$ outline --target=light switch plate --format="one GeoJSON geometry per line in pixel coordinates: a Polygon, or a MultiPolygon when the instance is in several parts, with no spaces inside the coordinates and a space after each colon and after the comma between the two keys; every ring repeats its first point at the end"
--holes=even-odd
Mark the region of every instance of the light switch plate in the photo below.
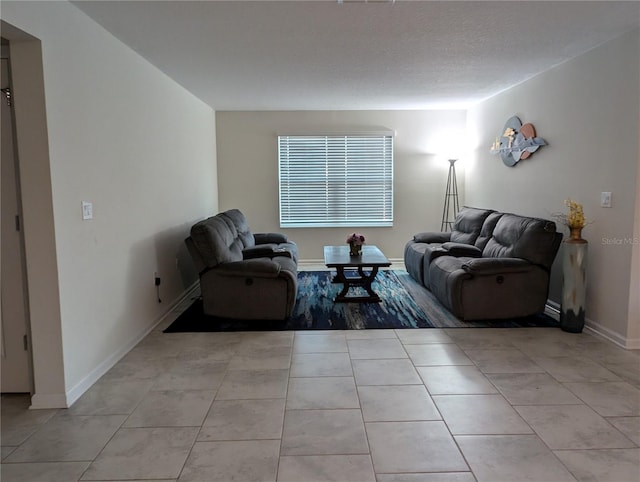
{"type": "Polygon", "coordinates": [[[93,219],[93,206],[91,202],[86,201],[82,201],[82,219],[85,220],[89,220],[93,219]]]}
{"type": "Polygon", "coordinates": [[[612,204],[612,193],[610,192],[601,192],[601,207],[606,208],[611,208],[612,204]]]}

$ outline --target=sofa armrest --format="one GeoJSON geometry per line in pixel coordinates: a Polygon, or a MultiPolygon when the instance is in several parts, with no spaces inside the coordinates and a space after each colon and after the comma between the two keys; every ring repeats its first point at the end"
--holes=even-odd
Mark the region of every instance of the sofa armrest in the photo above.
{"type": "Polygon", "coordinates": [[[450,241],[451,232],[422,232],[414,235],[413,241],[419,243],[444,243],[450,241]]]}
{"type": "Polygon", "coordinates": [[[267,258],[257,258],[234,262],[220,264],[214,269],[220,276],[238,277],[275,278],[279,276],[281,268],[279,264],[267,258]]]}
{"type": "Polygon", "coordinates": [[[245,248],[242,250],[244,260],[259,258],[272,258],[277,256],[281,256],[292,257],[290,252],[285,249],[286,248],[275,246],[272,244],[268,244],[264,245],[256,245],[251,247],[245,248]]]}
{"type": "Polygon", "coordinates": [[[258,245],[262,244],[275,243],[273,244],[287,243],[288,239],[287,235],[280,233],[254,233],[255,244],[258,245]]]}
{"type": "Polygon", "coordinates": [[[185,239],[185,243],[187,247],[189,253],[192,259],[197,272],[200,273],[208,268],[207,267],[198,250],[195,245],[193,240],[190,236],[185,239]]]}
{"type": "Polygon", "coordinates": [[[467,257],[480,258],[482,255],[482,250],[475,246],[463,243],[449,242],[445,242],[441,247],[441,249],[446,252],[443,254],[458,257],[467,257]]]}
{"type": "Polygon", "coordinates": [[[469,260],[462,265],[462,269],[468,273],[474,275],[492,275],[512,273],[522,273],[529,272],[536,269],[536,266],[526,260],[519,258],[477,258],[469,260]]]}

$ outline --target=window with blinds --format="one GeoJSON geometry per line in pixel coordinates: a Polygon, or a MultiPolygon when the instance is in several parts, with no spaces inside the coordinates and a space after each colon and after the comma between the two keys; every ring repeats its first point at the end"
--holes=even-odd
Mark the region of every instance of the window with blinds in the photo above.
{"type": "Polygon", "coordinates": [[[280,227],[381,227],[393,225],[393,137],[391,133],[378,134],[336,135],[279,135],[278,140],[280,201],[280,227]]]}

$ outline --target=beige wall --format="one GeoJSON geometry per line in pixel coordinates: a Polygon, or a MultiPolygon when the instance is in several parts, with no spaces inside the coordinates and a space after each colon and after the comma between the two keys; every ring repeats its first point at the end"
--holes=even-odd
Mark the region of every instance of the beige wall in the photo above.
{"type": "MultiPolygon", "coordinates": [[[[571,198],[583,204],[586,216],[592,222],[582,233],[589,242],[587,305],[586,310],[589,325],[619,343],[634,344],[640,340],[628,338],[633,331],[637,337],[639,318],[630,319],[630,289],[637,294],[638,273],[634,271],[635,285],[631,283],[631,265],[633,245],[634,222],[640,215],[637,202],[639,110],[639,36],[635,31],[561,65],[478,105],[470,110],[468,118],[470,134],[478,143],[474,158],[467,168],[466,199],[471,204],[535,216],[548,217],[555,212],[566,211],[562,200],[571,198]],[[511,168],[504,166],[499,157],[489,154],[489,146],[502,131],[505,121],[513,115],[519,115],[523,122],[531,122],[549,145],[542,148],[529,159],[511,168]],[[601,191],[612,191],[613,207],[609,209],[599,207],[601,191]]],[[[551,299],[559,302],[561,289],[560,274],[556,261],[551,299]]]]}
{"type": "MultiPolygon", "coordinates": [[[[416,231],[439,230],[441,220],[448,168],[447,155],[460,150],[466,139],[460,134],[465,129],[465,111],[307,111],[301,112],[216,112],[218,174],[220,209],[240,208],[246,215],[253,231],[282,231],[299,244],[301,260],[318,260],[322,258],[323,245],[343,244],[349,232],[347,228],[279,229],[277,137],[278,133],[305,132],[335,132],[384,127],[395,130],[394,189],[394,228],[358,228],[366,237],[368,243],[378,245],[391,258],[402,258],[404,245],[416,231]]],[[[464,164],[462,160],[458,168],[458,184],[461,191],[464,180],[464,164]]]]}
{"type": "MultiPolygon", "coordinates": [[[[55,241],[48,244],[55,254],[60,305],[57,316],[55,305],[46,323],[53,332],[61,326],[64,363],[65,393],[60,395],[71,403],[157,323],[197,278],[183,249],[183,240],[193,222],[217,211],[217,191],[214,112],[67,2],[2,2],[2,20],[38,38],[41,42],[45,92],[49,156],[53,214],[25,208],[25,218],[30,217],[32,223],[55,221],[55,241]],[[82,200],[93,201],[94,220],[81,220],[82,200]],[[162,303],[157,302],[153,278],[156,271],[162,279],[161,292],[162,303]]],[[[33,307],[49,308],[47,299],[37,299],[37,293],[29,299],[33,307]]],[[[16,104],[21,101],[16,85],[16,104]]],[[[59,366],[48,369],[55,373],[59,366]]]]}

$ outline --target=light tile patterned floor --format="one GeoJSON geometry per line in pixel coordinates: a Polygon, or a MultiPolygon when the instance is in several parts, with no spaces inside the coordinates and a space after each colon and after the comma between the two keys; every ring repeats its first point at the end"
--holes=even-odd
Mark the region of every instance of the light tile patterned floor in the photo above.
{"type": "Polygon", "coordinates": [[[383,330],[376,331],[162,334],[161,325],[84,395],[70,410],[28,411],[26,396],[2,396],[2,455],[1,478],[2,482],[69,482],[82,480],[245,481],[313,482],[318,481],[359,482],[584,481],[633,482],[640,480],[640,352],[626,351],[586,333],[573,335],[552,328],[383,330]]]}

